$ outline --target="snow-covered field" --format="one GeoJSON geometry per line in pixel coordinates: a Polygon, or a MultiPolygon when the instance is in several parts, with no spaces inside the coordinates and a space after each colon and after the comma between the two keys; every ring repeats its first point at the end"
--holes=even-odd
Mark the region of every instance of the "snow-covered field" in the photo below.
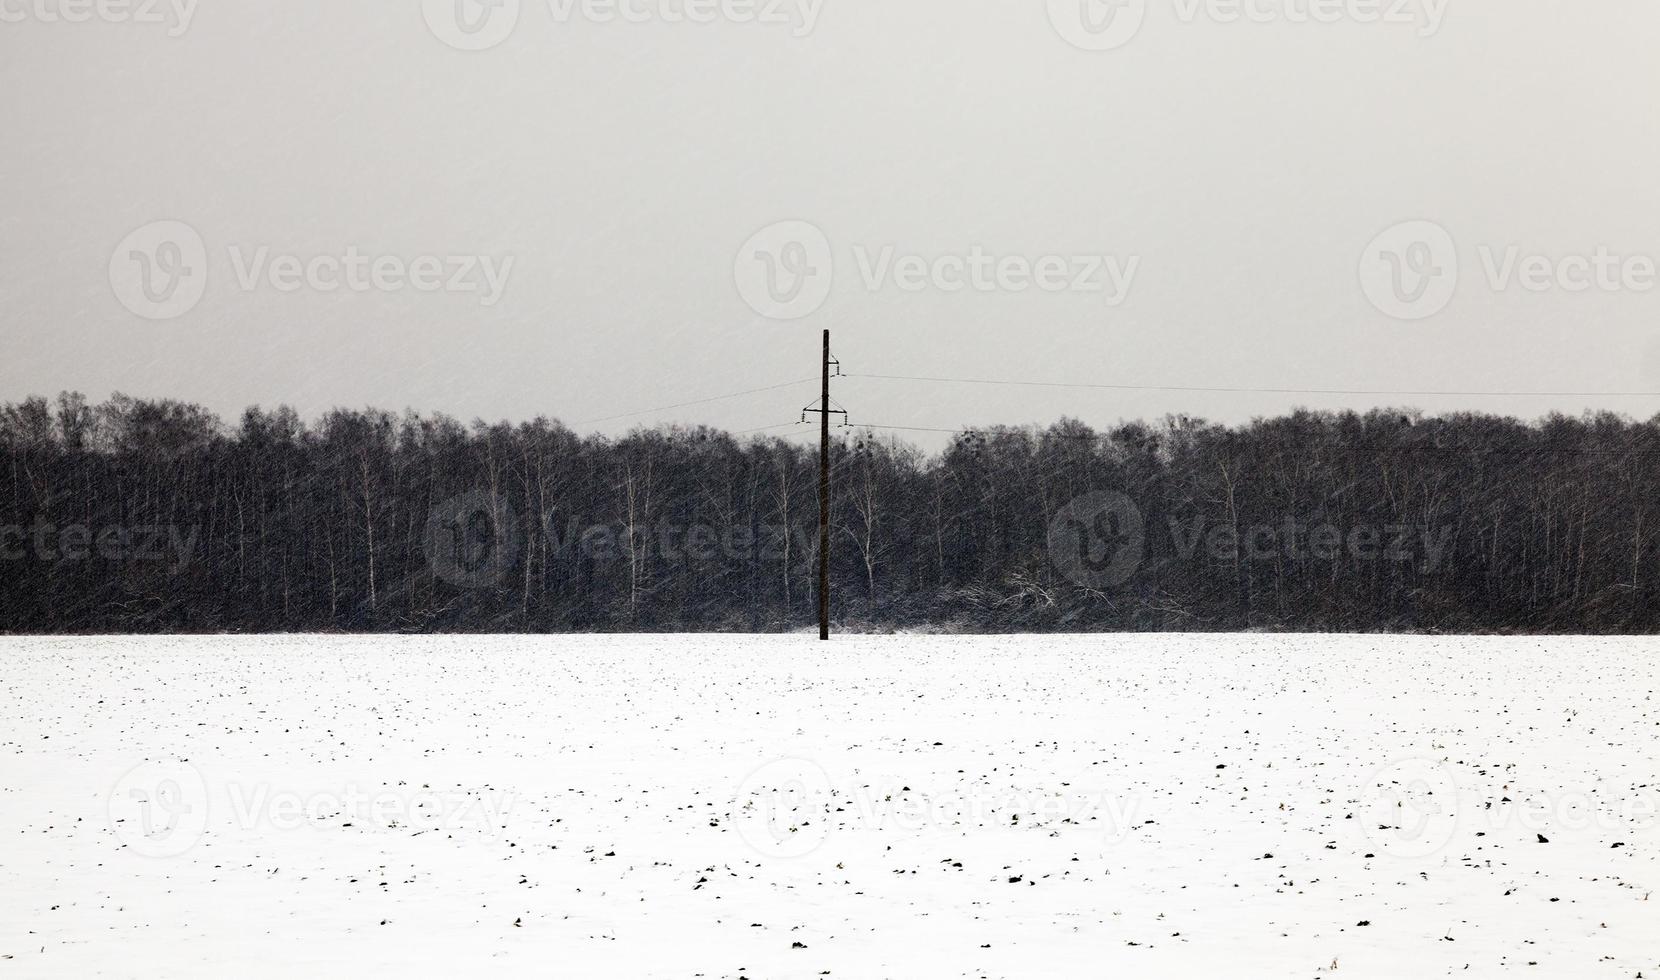
{"type": "Polygon", "coordinates": [[[828,646],[799,637],[10,639],[0,652],[0,976],[413,976],[498,969],[531,976],[708,977],[1660,977],[1660,728],[1655,641],[1637,640],[1254,637],[841,638],[828,646]]]}

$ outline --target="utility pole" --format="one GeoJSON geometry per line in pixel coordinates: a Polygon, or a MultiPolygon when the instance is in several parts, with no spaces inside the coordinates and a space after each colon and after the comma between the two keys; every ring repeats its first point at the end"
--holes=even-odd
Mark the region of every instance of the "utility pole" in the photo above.
{"type": "Polygon", "coordinates": [[[819,548],[819,603],[820,641],[829,641],[829,576],[830,450],[829,446],[830,430],[830,332],[827,328],[823,334],[823,376],[820,414],[821,418],[819,548]]]}
{"type": "Polygon", "coordinates": [[[830,604],[829,554],[830,538],[830,415],[835,414],[847,415],[845,411],[831,408],[830,391],[831,367],[835,366],[839,376],[840,364],[832,359],[830,347],[830,332],[827,328],[823,333],[822,380],[821,400],[818,408],[805,408],[804,413],[817,413],[821,415],[821,435],[819,489],[819,542],[818,605],[821,642],[829,640],[830,604]]]}

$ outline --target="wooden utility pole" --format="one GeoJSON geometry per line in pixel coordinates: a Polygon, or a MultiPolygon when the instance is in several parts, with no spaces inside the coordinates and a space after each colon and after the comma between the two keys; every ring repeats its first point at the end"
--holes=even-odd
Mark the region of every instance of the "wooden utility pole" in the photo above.
{"type": "Polygon", "coordinates": [[[845,411],[831,408],[830,392],[831,366],[837,366],[839,375],[839,363],[832,358],[830,347],[830,332],[827,328],[823,333],[822,379],[821,399],[818,407],[805,409],[804,413],[817,413],[821,415],[821,435],[819,489],[819,540],[818,605],[821,642],[829,640],[830,602],[829,556],[830,538],[830,416],[834,414],[846,415],[845,411]]]}
{"type": "Polygon", "coordinates": [[[820,641],[829,640],[830,583],[829,578],[830,509],[830,333],[827,328],[823,334],[823,362],[822,367],[820,476],[819,485],[820,508],[819,523],[819,603],[820,641]]]}

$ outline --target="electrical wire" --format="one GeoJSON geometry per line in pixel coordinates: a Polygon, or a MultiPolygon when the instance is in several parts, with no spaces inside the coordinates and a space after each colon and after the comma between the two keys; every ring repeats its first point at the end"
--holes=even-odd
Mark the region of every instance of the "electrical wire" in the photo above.
{"type": "Polygon", "coordinates": [[[1305,395],[1396,397],[1605,397],[1660,398],[1660,392],[1561,392],[1539,391],[1398,391],[1347,389],[1316,389],[1100,384],[994,379],[883,375],[871,374],[846,374],[846,378],[933,383],[1147,392],[1305,395]]]}
{"type": "Polygon", "coordinates": [[[588,425],[630,418],[688,407],[697,406],[744,396],[783,389],[819,379],[813,378],[805,378],[797,380],[670,405],[600,418],[581,421],[576,425],[588,425]]]}
{"type": "Polygon", "coordinates": [[[777,429],[795,427],[804,424],[798,421],[743,430],[730,433],[734,436],[740,436],[777,430],[777,429]]]}
{"type": "MultiPolygon", "coordinates": [[[[1467,447],[1432,445],[1377,447],[1355,446],[1282,446],[1261,447],[1271,452],[1296,455],[1351,454],[1397,455],[1417,453],[1444,453],[1502,455],[1521,457],[1537,454],[1551,454],[1614,457],[1631,459],[1646,458],[1660,458],[1660,451],[1640,450],[1630,451],[1550,446],[1511,448],[1505,447],[1467,447]]],[[[896,426],[849,423],[850,427],[883,430],[973,435],[989,429],[1020,432],[1020,427],[1006,426],[947,428],[896,426]]],[[[1098,433],[1086,436],[1054,434],[1038,431],[1039,440],[1096,441],[1108,437],[1109,433],[1098,433]]]]}

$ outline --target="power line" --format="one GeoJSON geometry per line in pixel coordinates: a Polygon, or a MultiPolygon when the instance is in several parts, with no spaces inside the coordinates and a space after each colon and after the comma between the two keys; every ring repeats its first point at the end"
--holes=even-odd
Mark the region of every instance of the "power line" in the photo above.
{"type": "MultiPolygon", "coordinates": [[[[1547,446],[1533,447],[1466,447],[1433,445],[1378,447],[1354,446],[1281,446],[1260,446],[1266,453],[1308,456],[1350,454],[1367,454],[1379,456],[1406,455],[1416,453],[1471,454],[1518,457],[1542,454],[1639,459],[1660,458],[1660,451],[1633,450],[1629,451],[1547,446]]],[[[1023,432],[1020,427],[1002,426],[949,428],[846,423],[841,427],[873,430],[973,435],[994,430],[1001,432],[1023,432]]],[[[1110,433],[1098,433],[1086,436],[1049,433],[1040,430],[1035,434],[1038,440],[1060,440],[1092,442],[1110,438],[1110,433]]],[[[741,435],[795,426],[801,423],[785,423],[779,425],[735,433],[741,435]]],[[[812,429],[790,435],[813,434],[812,429]]]]}
{"type": "Polygon", "coordinates": [[[629,418],[688,407],[697,406],[744,396],[778,390],[816,380],[815,378],[806,378],[787,382],[665,406],[578,422],[577,425],[589,425],[629,418]]]}
{"type": "Polygon", "coordinates": [[[734,436],[740,436],[764,432],[773,431],[779,429],[801,426],[803,423],[799,421],[784,423],[744,430],[731,433],[734,436]]]}
{"type": "Polygon", "coordinates": [[[977,431],[972,427],[966,427],[953,429],[945,428],[938,428],[880,425],[856,423],[849,423],[850,427],[882,430],[924,432],[956,434],[977,431]]]}
{"type": "MultiPolygon", "coordinates": [[[[1143,392],[1401,397],[1521,397],[1660,398],[1660,392],[1453,391],[1436,390],[1400,391],[1354,389],[1338,389],[1104,384],[981,378],[963,378],[866,374],[838,374],[849,378],[922,383],[1143,392]]],[[[581,421],[577,425],[590,425],[704,405],[746,396],[780,390],[818,380],[814,377],[789,381],[641,410],[581,421]]],[[[871,428],[926,432],[953,432],[961,430],[897,426],[862,426],[871,428]]],[[[740,435],[784,427],[773,426],[736,433],[740,435]]]]}
{"type": "Polygon", "coordinates": [[[1583,392],[1505,391],[1472,392],[1466,391],[1400,391],[1345,389],[1318,389],[1103,384],[991,379],[880,375],[869,374],[847,374],[848,378],[932,383],[1146,392],[1315,395],[1395,397],[1607,397],[1660,398],[1660,392],[1583,392]]]}
{"type": "MultiPolygon", "coordinates": [[[[1351,454],[1398,455],[1417,453],[1445,453],[1499,455],[1519,457],[1541,454],[1576,455],[1625,458],[1629,459],[1660,458],[1660,451],[1638,450],[1612,450],[1588,448],[1550,446],[1528,447],[1470,447],[1431,445],[1379,447],[1355,446],[1281,446],[1256,446],[1270,453],[1300,455],[1351,454]]],[[[1022,427],[1004,426],[947,428],[897,426],[849,423],[850,427],[880,430],[975,435],[993,430],[1003,433],[1024,433],[1022,427]]],[[[1110,437],[1110,433],[1097,433],[1089,435],[1071,435],[1050,433],[1039,430],[1035,434],[1038,441],[1051,440],[1096,441],[1110,437]]]]}

